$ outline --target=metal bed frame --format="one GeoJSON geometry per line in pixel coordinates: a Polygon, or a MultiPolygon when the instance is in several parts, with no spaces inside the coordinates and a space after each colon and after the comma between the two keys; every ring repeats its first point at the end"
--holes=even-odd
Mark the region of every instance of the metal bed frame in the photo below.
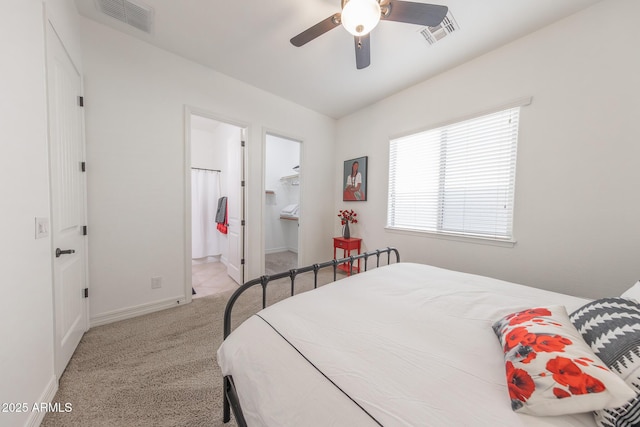
{"type": "MultiPolygon", "coordinates": [[[[262,308],[266,308],[266,295],[267,285],[272,281],[290,277],[291,285],[291,296],[294,296],[296,276],[300,274],[314,271],[314,289],[318,287],[318,272],[323,268],[333,267],[333,283],[337,280],[338,265],[349,264],[349,271],[353,271],[353,262],[364,258],[364,271],[367,271],[368,258],[376,256],[376,268],[380,266],[380,255],[387,253],[387,264],[391,264],[391,254],[395,253],[395,263],[401,262],[398,250],[392,247],[388,247],[340,259],[335,259],[322,263],[294,269],[272,275],[265,275],[247,282],[233,293],[227,303],[224,314],[224,340],[231,334],[231,312],[236,301],[245,291],[258,285],[262,286],[262,308]]],[[[226,423],[230,421],[231,409],[239,427],[247,427],[240,405],[236,388],[232,376],[228,375],[223,378],[223,422],[226,423]]]]}

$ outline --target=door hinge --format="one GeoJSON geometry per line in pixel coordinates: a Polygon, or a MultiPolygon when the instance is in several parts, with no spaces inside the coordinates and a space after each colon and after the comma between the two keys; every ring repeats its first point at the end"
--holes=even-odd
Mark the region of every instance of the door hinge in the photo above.
{"type": "Polygon", "coordinates": [[[241,181],[241,187],[245,187],[245,181],[243,181],[245,180],[241,181]]]}
{"type": "Polygon", "coordinates": [[[82,172],[86,172],[86,162],[82,161],[80,164],[80,168],[82,172]]]}
{"type": "Polygon", "coordinates": [[[89,292],[88,288],[84,288],[83,291],[83,296],[84,298],[88,298],[89,294],[89,292]]]}
{"type": "Polygon", "coordinates": [[[245,147],[245,142],[243,139],[241,142],[241,147],[245,147]]]}
{"type": "Polygon", "coordinates": [[[240,262],[241,265],[244,265],[245,263],[245,259],[241,259],[240,262]]]}
{"type": "Polygon", "coordinates": [[[241,220],[241,226],[245,226],[245,220],[241,220]]]}
{"type": "Polygon", "coordinates": [[[85,224],[82,228],[82,235],[86,236],[87,234],[87,227],[85,224]]]}
{"type": "Polygon", "coordinates": [[[78,96],[78,105],[81,107],[85,106],[84,105],[84,97],[82,96],[78,96]]]}

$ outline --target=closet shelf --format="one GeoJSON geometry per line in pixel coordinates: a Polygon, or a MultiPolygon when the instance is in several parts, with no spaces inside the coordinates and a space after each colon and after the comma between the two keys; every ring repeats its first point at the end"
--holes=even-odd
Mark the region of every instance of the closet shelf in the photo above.
{"type": "Polygon", "coordinates": [[[299,174],[292,174],[294,175],[289,175],[281,177],[280,179],[281,181],[295,179],[295,178],[299,178],[299,174]]]}

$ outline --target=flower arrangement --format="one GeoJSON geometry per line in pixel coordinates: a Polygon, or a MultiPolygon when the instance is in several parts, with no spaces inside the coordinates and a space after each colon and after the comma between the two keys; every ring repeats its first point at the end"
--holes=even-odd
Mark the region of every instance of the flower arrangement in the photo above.
{"type": "Polygon", "coordinates": [[[357,223],[358,221],[356,217],[357,217],[357,213],[356,213],[352,210],[340,210],[338,216],[339,217],[341,221],[341,225],[344,225],[350,223],[357,223]]]}

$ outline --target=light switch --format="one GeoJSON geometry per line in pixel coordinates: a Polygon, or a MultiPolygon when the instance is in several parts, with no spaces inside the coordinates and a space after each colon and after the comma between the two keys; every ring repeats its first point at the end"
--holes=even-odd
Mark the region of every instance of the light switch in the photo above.
{"type": "Polygon", "coordinates": [[[49,219],[44,217],[36,217],[35,220],[35,237],[36,239],[45,238],[49,236],[49,219]]]}

